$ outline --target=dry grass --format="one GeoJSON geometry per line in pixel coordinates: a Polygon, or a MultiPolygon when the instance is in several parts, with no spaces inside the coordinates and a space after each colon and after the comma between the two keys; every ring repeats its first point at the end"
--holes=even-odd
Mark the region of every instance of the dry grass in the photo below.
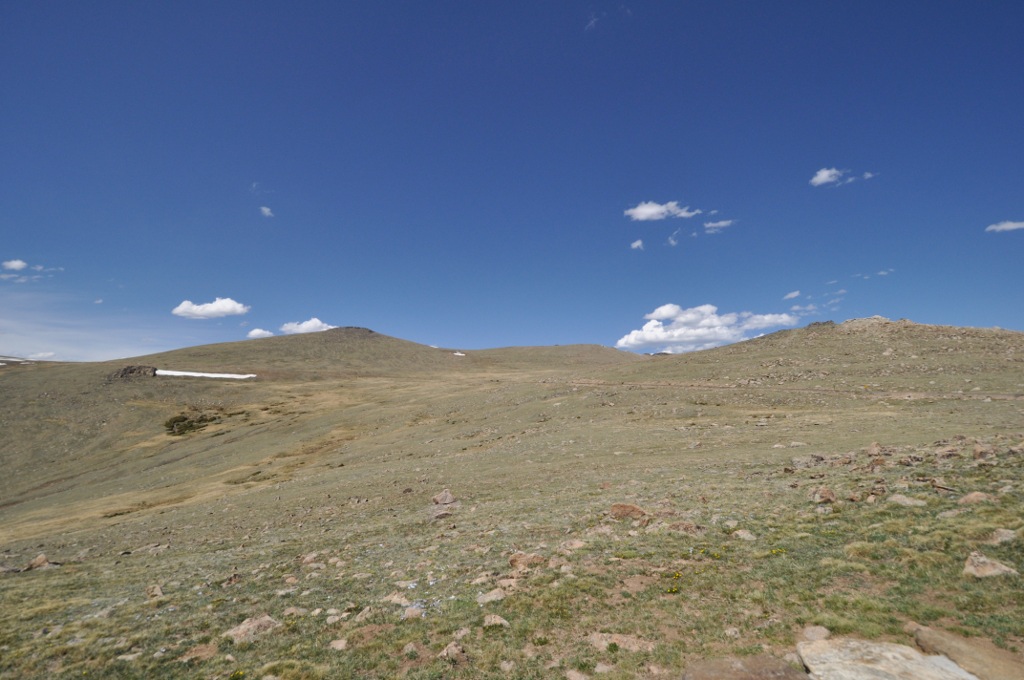
{"type": "Polygon", "coordinates": [[[62,567],[0,575],[0,678],[64,674],[80,677],[547,677],[611,666],[610,678],[677,673],[696,657],[791,650],[797,630],[812,622],[858,636],[902,639],[902,623],[913,620],[986,637],[1012,649],[1024,645],[1024,597],[1017,579],[970,580],[959,573],[972,549],[1022,569],[1020,542],[985,545],[994,528],[1022,529],[1023,336],[1014,333],[879,323],[800,329],[721,349],[678,357],[638,357],[594,347],[520,348],[467,353],[465,357],[353,329],[200,348],[137,360],[160,368],[259,373],[257,382],[231,384],[183,379],[105,381],[121,364],[5,366],[0,424],[11,443],[0,456],[0,564],[23,566],[41,551],[62,567]],[[217,408],[222,421],[179,437],[166,434],[163,422],[184,410],[217,408]],[[284,625],[254,642],[233,644],[221,633],[265,612],[284,625]],[[434,519],[431,497],[448,487],[461,502],[448,518],[434,519]],[[648,513],[640,519],[613,519],[613,503],[634,503],[648,513]],[[436,656],[463,631],[464,657],[453,663],[436,656]],[[540,563],[520,572],[509,563],[514,552],[540,555],[540,563]],[[956,501],[970,490],[990,493],[992,501],[963,507],[956,501]],[[893,492],[921,499],[926,505],[908,508],[884,501],[893,492]],[[619,634],[622,642],[601,650],[589,638],[594,633],[619,634]],[[834,491],[838,502],[818,505],[810,497],[822,485],[834,491]],[[500,586],[506,599],[480,606],[476,597],[500,586]],[[179,660],[203,645],[217,646],[209,659],[179,660]],[[500,614],[510,627],[483,628],[488,613],[500,614]],[[423,616],[403,619],[402,598],[423,616]],[[753,542],[734,538],[737,528],[753,533],[753,542]],[[343,652],[327,646],[340,637],[349,641],[343,652]]]}

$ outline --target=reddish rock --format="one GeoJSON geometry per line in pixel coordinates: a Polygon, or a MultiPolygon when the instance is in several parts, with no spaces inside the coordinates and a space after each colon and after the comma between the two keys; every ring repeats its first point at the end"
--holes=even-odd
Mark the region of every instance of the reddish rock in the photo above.
{"type": "Polygon", "coordinates": [[[611,516],[615,519],[642,519],[649,514],[637,505],[624,503],[616,503],[611,506],[610,511],[611,516]]]}
{"type": "Polygon", "coordinates": [[[264,616],[245,619],[241,624],[223,633],[222,636],[231,638],[237,644],[243,642],[250,642],[263,635],[283,625],[268,615],[264,614],[264,616]]]}
{"type": "Polygon", "coordinates": [[[546,563],[546,558],[535,553],[514,552],[509,558],[509,563],[512,568],[517,571],[525,571],[534,566],[546,563]]]}
{"type": "Polygon", "coordinates": [[[1024,658],[996,646],[987,640],[976,638],[965,638],[952,633],[920,626],[914,632],[918,646],[927,653],[944,655],[956,663],[960,667],[976,676],[981,680],[999,680],[1007,678],[1024,678],[1024,658]]]}

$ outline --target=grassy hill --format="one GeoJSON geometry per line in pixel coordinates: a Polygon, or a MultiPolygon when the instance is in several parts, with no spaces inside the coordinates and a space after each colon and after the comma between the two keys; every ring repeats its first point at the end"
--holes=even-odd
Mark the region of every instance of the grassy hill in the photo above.
{"type": "Polygon", "coordinates": [[[432,348],[356,328],[183,349],[121,362],[0,366],[0,563],[12,569],[0,575],[0,676],[151,677],[553,677],[609,670],[607,677],[677,675],[695,658],[764,651],[781,657],[810,622],[859,636],[901,640],[907,620],[986,637],[1008,648],[1024,648],[1024,595],[1018,578],[977,580],[961,576],[964,560],[975,550],[1022,570],[1022,539],[989,545],[994,530],[1024,528],[1024,333],[944,327],[871,319],[785,331],[715,350],[675,356],[639,356],[593,345],[465,351],[432,348]],[[249,381],[114,376],[128,364],[175,370],[258,374],[249,381]],[[283,625],[253,641],[233,643],[223,632],[265,613],[283,625]],[[61,567],[19,571],[41,552],[61,567]],[[501,615],[509,626],[484,626],[487,614],[501,615]],[[457,637],[462,653],[436,658],[457,637]],[[980,503],[959,503],[970,491],[987,494],[980,503]],[[924,503],[908,506],[889,501],[896,494],[924,503]],[[503,598],[481,604],[477,597],[500,590],[503,598]],[[446,488],[458,503],[432,502],[446,488]]]}

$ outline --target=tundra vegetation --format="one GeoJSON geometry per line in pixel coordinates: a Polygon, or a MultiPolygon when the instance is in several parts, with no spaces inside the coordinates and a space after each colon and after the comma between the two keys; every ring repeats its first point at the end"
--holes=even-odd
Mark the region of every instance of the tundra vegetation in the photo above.
{"type": "Polygon", "coordinates": [[[863,639],[906,642],[908,621],[987,640],[1014,653],[1024,651],[1024,592],[1019,575],[979,578],[963,574],[972,552],[1016,571],[1024,570],[1024,333],[932,326],[875,318],[789,330],[718,349],[677,356],[639,356],[592,345],[445,351],[354,328],[193,348],[119,362],[8,364],[0,369],[0,678],[50,677],[313,678],[360,677],[677,677],[694,660],[765,653],[783,659],[809,624],[863,639]],[[129,364],[172,370],[257,374],[248,382],[157,376],[149,371],[122,371],[129,364]]]}

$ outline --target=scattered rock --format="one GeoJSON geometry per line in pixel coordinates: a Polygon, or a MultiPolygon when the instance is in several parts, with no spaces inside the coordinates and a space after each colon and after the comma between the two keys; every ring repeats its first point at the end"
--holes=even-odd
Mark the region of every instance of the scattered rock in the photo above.
{"type": "Polygon", "coordinates": [[[615,519],[642,519],[649,514],[637,505],[624,503],[616,503],[611,506],[610,511],[611,517],[615,519]]]}
{"type": "Polygon", "coordinates": [[[515,663],[509,660],[505,660],[500,663],[500,669],[505,673],[511,673],[515,668],[515,663]]]}
{"type": "Polygon", "coordinates": [[[408,599],[398,592],[394,591],[382,599],[382,601],[388,603],[403,607],[409,607],[411,603],[408,599]]]}
{"type": "Polygon", "coordinates": [[[571,551],[580,549],[586,546],[586,542],[580,539],[570,539],[560,544],[560,549],[563,551],[571,551]]]}
{"type": "Polygon", "coordinates": [[[987,494],[987,493],[975,491],[967,494],[957,501],[959,505],[975,504],[985,502],[996,502],[998,501],[997,497],[987,494]]]}
{"type": "Polygon", "coordinates": [[[488,628],[499,627],[510,628],[510,623],[502,617],[495,614],[487,614],[484,618],[483,628],[488,628]]]}
{"type": "Polygon", "coordinates": [[[837,497],[834,491],[824,485],[815,490],[812,495],[813,502],[820,504],[824,504],[826,503],[831,504],[837,502],[837,497]]]}
{"type": "Polygon", "coordinates": [[[812,625],[814,626],[806,626],[801,633],[801,637],[806,641],[815,641],[828,639],[831,635],[831,631],[829,629],[822,626],[812,625]]]}
{"type": "Polygon", "coordinates": [[[183,656],[179,658],[179,661],[185,663],[192,661],[205,661],[215,657],[219,650],[217,644],[213,643],[208,643],[195,646],[188,650],[183,656]]]}
{"type": "Polygon", "coordinates": [[[982,553],[975,551],[970,554],[965,564],[963,574],[973,576],[979,578],[984,578],[1005,575],[1019,575],[1016,570],[993,559],[986,557],[982,553]]]}
{"type": "Polygon", "coordinates": [[[360,623],[368,619],[374,613],[371,607],[367,606],[356,615],[353,619],[354,622],[360,623]]]}
{"type": "Polygon", "coordinates": [[[454,665],[462,664],[467,662],[468,658],[462,646],[457,641],[452,641],[438,654],[437,658],[444,660],[454,665]]]}
{"type": "Polygon", "coordinates": [[[439,506],[434,508],[432,514],[432,518],[435,520],[443,519],[451,517],[454,513],[449,506],[439,506]]]}
{"type": "Polygon", "coordinates": [[[154,599],[158,598],[163,597],[164,594],[160,585],[158,584],[154,584],[147,587],[146,590],[147,597],[150,599],[154,599]]]}
{"type": "Polygon", "coordinates": [[[748,530],[743,529],[739,529],[731,533],[732,537],[740,540],[749,541],[755,541],[757,537],[753,533],[748,530]]]}
{"type": "Polygon", "coordinates": [[[1007,529],[1002,528],[998,529],[995,529],[990,537],[986,542],[987,544],[996,545],[1016,540],[1018,536],[1017,532],[1007,529]]]}
{"type": "Polygon", "coordinates": [[[599,633],[593,633],[587,638],[591,645],[600,651],[607,651],[610,644],[615,644],[621,649],[632,652],[652,652],[655,648],[655,643],[647,641],[632,635],[599,633]]]}
{"type": "Polygon", "coordinates": [[[497,588],[486,593],[479,595],[475,600],[481,605],[502,600],[507,596],[504,590],[500,588],[497,588]]]}
{"type": "Polygon", "coordinates": [[[27,571],[39,569],[47,569],[60,566],[60,563],[52,562],[48,560],[45,554],[40,554],[30,562],[22,571],[27,571]]]}
{"type": "Polygon", "coordinates": [[[565,676],[566,680],[589,680],[589,676],[582,672],[575,669],[570,669],[565,672],[565,676]]]}
{"type": "Polygon", "coordinates": [[[246,619],[239,625],[223,633],[222,636],[231,638],[235,644],[252,641],[264,634],[281,626],[282,624],[265,614],[260,617],[246,619]]]}
{"type": "Polygon", "coordinates": [[[540,564],[544,564],[547,560],[542,556],[535,553],[530,553],[516,552],[511,555],[509,559],[510,566],[516,571],[527,571],[532,567],[540,564]]]}
{"type": "Polygon", "coordinates": [[[894,494],[889,496],[887,500],[888,502],[897,504],[902,506],[913,507],[925,506],[927,503],[923,500],[908,497],[902,494],[894,494]]]}
{"type": "Polygon", "coordinates": [[[300,607],[293,607],[295,606],[286,608],[283,612],[282,615],[286,617],[299,617],[304,616],[308,613],[308,609],[300,607]]]}
{"type": "Polygon", "coordinates": [[[457,500],[449,489],[444,489],[441,493],[432,497],[432,502],[437,505],[450,505],[456,502],[457,500]]]}
{"type": "Polygon", "coordinates": [[[602,662],[598,662],[595,666],[594,670],[595,674],[604,674],[609,673],[615,670],[615,667],[612,665],[606,664],[602,662]]]}
{"type": "Polygon", "coordinates": [[[403,620],[408,619],[414,619],[423,618],[425,613],[423,609],[415,606],[411,606],[406,608],[403,613],[402,618],[403,620]]]}
{"type": "Polygon", "coordinates": [[[917,643],[926,653],[943,655],[949,658],[962,668],[976,676],[981,680],[1000,680],[1008,678],[1024,678],[1024,659],[1006,650],[997,647],[987,640],[975,638],[968,639],[955,634],[922,626],[918,626],[914,633],[917,643]]]}
{"type": "Polygon", "coordinates": [[[763,654],[762,655],[704,660],[688,665],[682,680],[808,680],[808,675],[782,660],[763,654]]]}
{"type": "Polygon", "coordinates": [[[330,649],[337,651],[345,651],[348,646],[348,642],[346,638],[342,638],[331,641],[328,645],[330,649]]]}

